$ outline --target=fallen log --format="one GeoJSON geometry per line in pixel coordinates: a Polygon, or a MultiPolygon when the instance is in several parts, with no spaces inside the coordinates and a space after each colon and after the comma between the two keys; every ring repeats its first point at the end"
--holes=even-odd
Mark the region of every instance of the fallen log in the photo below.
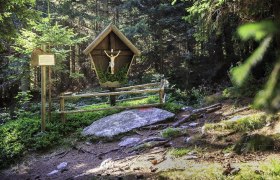
{"type": "Polygon", "coordinates": [[[172,127],[177,127],[181,125],[181,124],[190,120],[195,119],[201,116],[201,115],[211,113],[216,111],[222,108],[222,104],[220,103],[216,103],[218,104],[213,104],[213,105],[202,108],[197,109],[190,111],[192,112],[188,115],[179,119],[179,120],[174,123],[173,123],[172,127]]]}
{"type": "Polygon", "coordinates": [[[237,113],[248,110],[251,108],[248,106],[246,107],[244,107],[234,111],[230,113],[225,114],[222,116],[231,116],[237,113]]]}

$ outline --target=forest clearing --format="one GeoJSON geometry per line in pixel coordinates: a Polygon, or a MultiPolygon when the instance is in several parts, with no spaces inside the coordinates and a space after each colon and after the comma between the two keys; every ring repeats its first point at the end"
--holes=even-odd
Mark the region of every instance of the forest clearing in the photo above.
{"type": "Polygon", "coordinates": [[[225,0],[71,0],[12,0],[1,3],[0,12],[0,139],[0,179],[188,179],[210,180],[215,179],[280,179],[280,117],[279,113],[280,101],[280,4],[278,0],[239,0],[235,1],[225,0]]]}

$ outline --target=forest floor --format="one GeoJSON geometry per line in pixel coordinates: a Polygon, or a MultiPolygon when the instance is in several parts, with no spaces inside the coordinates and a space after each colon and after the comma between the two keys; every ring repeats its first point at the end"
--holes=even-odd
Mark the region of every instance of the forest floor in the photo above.
{"type": "MultiPolygon", "coordinates": [[[[244,133],[221,131],[214,131],[204,132],[204,123],[218,123],[223,120],[239,116],[244,116],[259,113],[258,111],[250,109],[245,109],[239,112],[238,110],[248,105],[248,100],[239,101],[237,107],[236,100],[225,100],[219,103],[223,104],[221,109],[192,120],[181,125],[188,127],[184,133],[175,137],[171,137],[167,143],[151,148],[146,147],[140,150],[131,151],[131,148],[118,146],[120,139],[109,142],[100,140],[95,142],[86,141],[82,142],[72,142],[72,146],[68,147],[60,147],[44,153],[27,155],[22,162],[9,169],[3,171],[0,175],[1,179],[159,179],[193,179],[194,176],[198,179],[211,179],[215,176],[230,176],[239,173],[240,169],[249,167],[253,169],[256,173],[260,172],[259,167],[260,164],[271,159],[280,159],[280,153],[275,151],[276,145],[268,151],[257,151],[238,154],[233,151],[233,147],[244,135],[244,133]],[[58,165],[62,166],[59,169],[58,165]]],[[[136,137],[142,140],[152,137],[160,137],[163,129],[160,125],[156,128],[150,126],[150,128],[140,128],[122,137],[136,137]]],[[[250,134],[257,134],[269,135],[278,133],[277,128],[280,132],[278,121],[267,124],[259,130],[253,130],[250,134]]],[[[174,121],[165,122],[163,127],[171,126],[174,121]]],[[[178,113],[176,119],[180,119],[186,112],[178,113]]]]}

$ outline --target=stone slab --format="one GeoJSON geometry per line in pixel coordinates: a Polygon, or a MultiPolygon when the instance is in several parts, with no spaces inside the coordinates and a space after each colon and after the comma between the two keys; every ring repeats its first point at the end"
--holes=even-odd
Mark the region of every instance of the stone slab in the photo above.
{"type": "Polygon", "coordinates": [[[136,109],[128,110],[115,114],[102,118],[94,122],[89,126],[85,128],[82,132],[82,134],[86,136],[89,135],[93,135],[99,137],[113,137],[113,136],[128,132],[134,129],[145,126],[160,122],[166,120],[166,119],[174,117],[174,114],[165,110],[164,110],[157,108],[144,108],[142,109],[136,109]]]}

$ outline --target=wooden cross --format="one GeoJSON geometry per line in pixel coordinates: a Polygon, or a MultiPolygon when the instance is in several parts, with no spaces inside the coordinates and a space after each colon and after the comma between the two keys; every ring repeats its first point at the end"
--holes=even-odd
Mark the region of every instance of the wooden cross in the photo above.
{"type": "Polygon", "coordinates": [[[112,48],[110,54],[111,52],[110,56],[106,51],[107,50],[104,50],[105,54],[110,58],[110,62],[109,65],[111,68],[111,74],[114,74],[115,60],[118,55],[119,57],[119,55],[121,51],[119,50],[117,54],[114,56],[113,53],[114,55],[114,51],[112,48]]]}

